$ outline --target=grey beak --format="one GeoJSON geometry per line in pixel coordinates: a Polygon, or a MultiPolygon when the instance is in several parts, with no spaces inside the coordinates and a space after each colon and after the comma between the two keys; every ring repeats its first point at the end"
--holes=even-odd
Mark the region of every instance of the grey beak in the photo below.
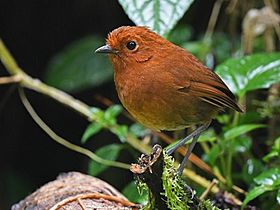
{"type": "Polygon", "coordinates": [[[114,53],[114,54],[118,52],[112,48],[112,47],[108,45],[103,45],[105,46],[102,46],[95,50],[95,53],[114,53]]]}

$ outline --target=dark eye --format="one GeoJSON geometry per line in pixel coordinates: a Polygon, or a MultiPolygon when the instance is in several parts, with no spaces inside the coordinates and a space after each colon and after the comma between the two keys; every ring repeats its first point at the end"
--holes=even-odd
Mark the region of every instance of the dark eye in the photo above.
{"type": "Polygon", "coordinates": [[[137,45],[136,42],[132,41],[129,41],[126,46],[129,50],[134,50],[135,49],[137,45]]]}

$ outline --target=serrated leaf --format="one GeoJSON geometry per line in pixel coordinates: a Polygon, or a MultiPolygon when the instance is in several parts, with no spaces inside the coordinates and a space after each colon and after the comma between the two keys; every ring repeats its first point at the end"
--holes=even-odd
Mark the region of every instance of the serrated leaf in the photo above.
{"type": "Polygon", "coordinates": [[[144,0],[140,1],[134,0],[119,0],[119,2],[128,16],[136,25],[143,26],[148,26],[154,31],[161,35],[167,34],[175,25],[178,21],[184,14],[190,6],[194,0],[144,0]]]}
{"type": "Polygon", "coordinates": [[[82,137],[81,141],[82,143],[86,143],[87,140],[92,136],[98,133],[103,127],[102,125],[96,122],[94,122],[90,124],[86,129],[82,137]]]}
{"type": "Polygon", "coordinates": [[[259,124],[247,124],[243,125],[240,125],[230,129],[231,130],[226,131],[224,135],[224,138],[227,140],[233,139],[250,131],[254,130],[258,128],[262,128],[266,126],[265,125],[259,124]]]}
{"type": "Polygon", "coordinates": [[[216,73],[220,75],[220,76],[233,92],[242,97],[249,91],[261,88],[267,88],[275,83],[280,82],[280,53],[262,53],[238,58],[233,58],[229,59],[223,63],[216,67],[216,73]]]}
{"type": "Polygon", "coordinates": [[[48,65],[46,72],[45,79],[44,77],[46,83],[53,86],[66,91],[75,92],[83,90],[87,88],[99,86],[105,82],[111,80],[113,72],[110,64],[108,60],[107,56],[95,55],[93,50],[104,44],[104,39],[95,36],[91,36],[77,41],[71,44],[56,55],[52,58],[48,65]]]}
{"type": "MultiPolygon", "coordinates": [[[[113,160],[112,161],[117,159],[121,150],[123,149],[123,145],[117,144],[112,144],[99,148],[95,153],[96,155],[104,159],[111,160],[113,160]]],[[[88,173],[93,176],[96,176],[109,167],[107,165],[103,165],[92,160],[90,160],[88,168],[88,173]]]]}

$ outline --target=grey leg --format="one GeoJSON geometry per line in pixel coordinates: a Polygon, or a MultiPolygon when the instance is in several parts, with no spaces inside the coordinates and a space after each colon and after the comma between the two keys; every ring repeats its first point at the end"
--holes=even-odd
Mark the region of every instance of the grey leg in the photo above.
{"type": "Polygon", "coordinates": [[[185,156],[178,169],[178,175],[181,176],[186,165],[188,159],[197,141],[199,137],[199,133],[198,135],[194,136],[192,142],[189,147],[185,156]]]}
{"type": "Polygon", "coordinates": [[[170,155],[181,146],[185,144],[188,141],[198,135],[199,136],[201,132],[202,132],[208,128],[211,122],[209,122],[207,123],[203,125],[202,125],[195,130],[189,135],[183,139],[181,140],[176,144],[171,147],[172,148],[167,149],[166,153],[169,155],[170,155]]]}

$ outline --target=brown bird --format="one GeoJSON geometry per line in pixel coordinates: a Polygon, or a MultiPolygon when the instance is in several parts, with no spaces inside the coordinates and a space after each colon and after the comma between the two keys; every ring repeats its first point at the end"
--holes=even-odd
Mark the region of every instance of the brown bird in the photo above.
{"type": "Polygon", "coordinates": [[[235,103],[235,97],[218,75],[206,67],[195,57],[181,47],[177,46],[145,27],[135,26],[123,26],[112,31],[108,36],[106,45],[99,48],[94,52],[99,53],[108,53],[114,68],[114,79],[118,95],[123,105],[136,120],[145,126],[155,131],[168,130],[180,130],[195,125],[199,127],[192,133],[167,150],[167,154],[172,154],[176,149],[184,144],[191,139],[193,140],[178,170],[178,174],[181,175],[187,160],[201,132],[207,128],[217,113],[225,108],[230,108],[239,112],[242,112],[241,108],[235,103]]]}

